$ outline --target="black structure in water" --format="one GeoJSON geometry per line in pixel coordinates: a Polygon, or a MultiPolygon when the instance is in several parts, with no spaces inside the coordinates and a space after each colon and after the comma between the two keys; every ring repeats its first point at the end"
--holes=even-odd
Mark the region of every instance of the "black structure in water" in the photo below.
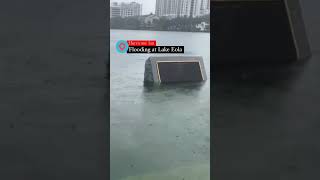
{"type": "Polygon", "coordinates": [[[145,65],[144,81],[147,83],[149,82],[154,83],[169,83],[190,82],[199,82],[204,81],[207,79],[204,65],[202,57],[198,56],[151,56],[146,60],[145,65]]]}
{"type": "Polygon", "coordinates": [[[247,63],[276,62],[295,61],[309,58],[311,55],[309,44],[305,31],[305,27],[301,11],[299,0],[211,0],[211,36],[212,62],[220,64],[229,63],[247,63]]]}

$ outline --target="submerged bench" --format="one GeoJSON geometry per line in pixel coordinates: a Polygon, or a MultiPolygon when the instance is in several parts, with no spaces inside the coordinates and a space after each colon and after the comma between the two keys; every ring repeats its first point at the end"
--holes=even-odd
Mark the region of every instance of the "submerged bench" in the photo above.
{"type": "Polygon", "coordinates": [[[207,80],[206,73],[202,57],[198,56],[152,56],[147,59],[145,63],[145,67],[144,80],[145,82],[162,83],[168,83],[189,82],[199,82],[207,80]]]}

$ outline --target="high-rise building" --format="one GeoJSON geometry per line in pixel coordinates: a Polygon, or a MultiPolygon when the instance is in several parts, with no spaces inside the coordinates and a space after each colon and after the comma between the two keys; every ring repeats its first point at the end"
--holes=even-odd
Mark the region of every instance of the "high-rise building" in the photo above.
{"type": "Polygon", "coordinates": [[[190,15],[190,8],[191,8],[190,4],[190,0],[180,0],[179,5],[178,12],[178,16],[183,17],[189,17],[190,15]]]}
{"type": "Polygon", "coordinates": [[[206,15],[210,14],[210,0],[201,0],[200,13],[200,15],[206,15]]]}
{"type": "Polygon", "coordinates": [[[110,17],[117,17],[121,16],[122,17],[137,16],[141,16],[142,12],[142,4],[137,3],[135,2],[127,3],[123,3],[119,4],[115,2],[110,5],[110,17]]]}
{"type": "Polygon", "coordinates": [[[132,2],[130,3],[121,3],[120,7],[121,9],[121,17],[137,16],[141,16],[142,14],[142,4],[136,3],[137,2],[132,2]]]}
{"type": "Polygon", "coordinates": [[[110,7],[110,15],[111,19],[112,17],[116,17],[121,16],[121,9],[119,4],[115,2],[111,4],[110,7]]]}
{"type": "Polygon", "coordinates": [[[157,0],[156,3],[156,15],[162,17],[160,16],[171,17],[197,17],[201,15],[201,13],[206,13],[203,11],[205,10],[201,11],[201,7],[203,9],[206,7],[207,2],[210,3],[210,0],[157,0]]]}
{"type": "Polygon", "coordinates": [[[190,17],[197,17],[201,15],[200,8],[201,10],[201,2],[204,0],[190,0],[190,7],[191,5],[190,10],[190,17]]]}
{"type": "Polygon", "coordinates": [[[158,0],[156,2],[156,15],[159,16],[173,17],[177,17],[178,16],[178,12],[179,2],[180,1],[182,0],[158,0]]]}

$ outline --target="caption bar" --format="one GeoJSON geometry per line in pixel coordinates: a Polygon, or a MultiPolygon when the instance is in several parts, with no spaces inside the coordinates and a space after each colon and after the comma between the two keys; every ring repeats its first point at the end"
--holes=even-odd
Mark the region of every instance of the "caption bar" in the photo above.
{"type": "Polygon", "coordinates": [[[130,46],[129,44],[129,47],[127,51],[127,53],[176,53],[184,53],[184,46],[130,46]]]}

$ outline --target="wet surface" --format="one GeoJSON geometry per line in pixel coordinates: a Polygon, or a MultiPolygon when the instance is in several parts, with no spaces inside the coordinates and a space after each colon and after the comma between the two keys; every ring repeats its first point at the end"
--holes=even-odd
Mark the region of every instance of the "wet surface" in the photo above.
{"type": "Polygon", "coordinates": [[[213,177],[217,179],[231,180],[238,179],[254,180],[287,179],[293,180],[308,179],[319,179],[318,170],[320,166],[320,132],[320,79],[319,28],[317,24],[319,20],[315,6],[318,2],[302,2],[307,29],[312,47],[313,58],[305,62],[282,64],[248,64],[240,66],[217,66],[213,69],[214,75],[213,79],[214,83],[212,101],[213,111],[212,116],[214,120],[212,141],[214,146],[213,177]]]}
{"type": "Polygon", "coordinates": [[[184,45],[187,51],[191,55],[202,55],[206,66],[206,70],[209,75],[210,70],[209,65],[210,61],[209,50],[209,33],[154,32],[152,31],[127,31],[111,30],[111,92],[110,96],[111,114],[110,131],[111,129],[110,147],[111,180],[158,179],[181,179],[204,180],[209,179],[210,137],[210,80],[203,83],[187,83],[155,86],[151,86],[143,83],[144,77],[144,64],[149,55],[138,54],[120,55],[115,52],[114,46],[117,40],[144,39],[157,40],[157,45],[184,45]],[[200,44],[201,41],[202,47],[195,47],[195,44],[200,44]],[[186,35],[190,38],[185,39],[186,35]]]}

